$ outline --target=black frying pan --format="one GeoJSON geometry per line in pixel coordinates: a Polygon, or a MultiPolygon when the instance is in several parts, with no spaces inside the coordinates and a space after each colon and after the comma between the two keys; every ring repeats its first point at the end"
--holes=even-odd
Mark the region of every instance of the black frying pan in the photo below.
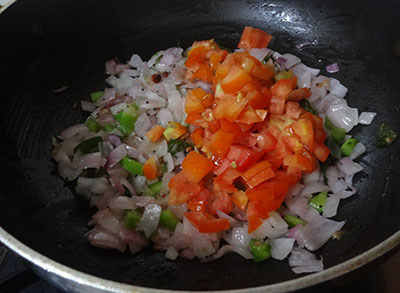
{"type": "MultiPolygon", "coordinates": [[[[42,254],[64,265],[102,278],[140,286],[184,290],[201,290],[245,288],[273,284],[301,277],[292,273],[286,261],[271,260],[261,263],[246,260],[235,254],[229,254],[215,262],[203,264],[196,260],[190,261],[179,259],[174,262],[166,261],[163,253],[147,249],[133,256],[95,248],[89,245],[84,236],[87,229],[86,224],[93,212],[87,201],[74,194],[72,185],[66,184],[55,171],[55,164],[51,159],[51,137],[70,125],[84,121],[85,115],[75,106],[91,92],[104,88],[104,61],[114,57],[127,61],[132,53],[137,53],[146,59],[158,50],[177,45],[187,47],[195,40],[214,38],[219,43],[227,47],[235,48],[244,25],[250,25],[264,29],[275,36],[269,47],[282,53],[290,52],[302,58],[305,64],[322,69],[328,64],[338,61],[341,71],[333,76],[349,88],[348,99],[350,105],[363,110],[379,112],[371,127],[358,126],[352,133],[366,145],[369,152],[360,159],[365,171],[356,178],[357,195],[343,201],[336,219],[347,219],[344,236],[340,241],[332,240],[316,253],[323,256],[326,269],[357,256],[380,243],[400,229],[400,189],[399,142],[386,149],[376,149],[375,137],[381,121],[386,121],[400,134],[400,61],[394,50],[394,46],[400,47],[400,2],[384,0],[378,1],[267,1],[110,1],[92,0],[78,1],[20,0],[0,16],[0,66],[1,124],[0,225],[17,239],[42,254]],[[293,45],[305,40],[318,40],[318,45],[298,52],[293,45]],[[68,85],[68,91],[57,94],[50,91],[68,85]]],[[[333,276],[322,276],[312,282],[319,282],[333,276]]]]}

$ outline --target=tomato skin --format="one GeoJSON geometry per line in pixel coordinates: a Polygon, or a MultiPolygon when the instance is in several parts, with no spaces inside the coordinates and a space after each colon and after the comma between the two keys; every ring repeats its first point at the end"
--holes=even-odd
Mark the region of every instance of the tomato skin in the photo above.
{"type": "Polygon", "coordinates": [[[236,145],[232,145],[229,150],[227,154],[227,158],[232,162],[235,162],[237,170],[241,172],[246,170],[247,169],[256,162],[263,156],[263,152],[245,147],[245,146],[236,145]]]}
{"type": "Polygon", "coordinates": [[[269,34],[259,29],[251,27],[246,26],[243,31],[238,46],[238,48],[248,49],[253,48],[266,48],[273,37],[269,34]]]}

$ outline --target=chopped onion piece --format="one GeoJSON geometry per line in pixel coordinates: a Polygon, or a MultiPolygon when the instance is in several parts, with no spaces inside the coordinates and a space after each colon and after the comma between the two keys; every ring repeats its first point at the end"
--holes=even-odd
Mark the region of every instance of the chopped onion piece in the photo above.
{"type": "Polygon", "coordinates": [[[151,204],[146,206],[146,208],[138,224],[137,225],[140,230],[144,231],[145,237],[149,238],[151,234],[155,231],[158,225],[161,212],[161,208],[159,205],[155,204],[151,204]]]}
{"type": "Polygon", "coordinates": [[[359,123],[363,125],[370,125],[377,114],[378,113],[372,112],[362,112],[359,117],[359,123]]]}
{"type": "Polygon", "coordinates": [[[169,247],[165,254],[165,257],[168,259],[172,260],[176,260],[176,259],[179,255],[179,253],[175,248],[171,246],[172,247],[169,247]]]}
{"type": "Polygon", "coordinates": [[[277,238],[275,239],[271,239],[270,238],[269,243],[271,246],[271,256],[275,259],[282,260],[287,257],[292,250],[295,242],[295,239],[287,238],[277,238]]]}
{"type": "Polygon", "coordinates": [[[339,67],[337,63],[333,63],[333,64],[328,65],[325,67],[327,72],[331,73],[335,73],[339,71],[339,67]]]}

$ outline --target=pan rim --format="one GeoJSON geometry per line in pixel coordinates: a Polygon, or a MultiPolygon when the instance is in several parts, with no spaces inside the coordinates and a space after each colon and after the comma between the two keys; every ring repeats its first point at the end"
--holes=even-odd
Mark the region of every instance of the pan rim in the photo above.
{"type": "MultiPolygon", "coordinates": [[[[0,226],[0,241],[12,250],[33,264],[44,270],[81,285],[106,292],[166,292],[176,292],[176,290],[157,289],[153,288],[136,286],[100,278],[71,268],[55,261],[30,248],[17,239],[0,226]]],[[[363,266],[386,253],[400,244],[400,229],[382,242],[359,255],[325,270],[294,279],[274,284],[242,289],[225,290],[217,291],[198,291],[201,292],[223,292],[250,293],[263,291],[274,292],[285,292],[305,288],[338,277],[363,266]]],[[[189,291],[179,291],[182,292],[191,292],[189,291]]]]}

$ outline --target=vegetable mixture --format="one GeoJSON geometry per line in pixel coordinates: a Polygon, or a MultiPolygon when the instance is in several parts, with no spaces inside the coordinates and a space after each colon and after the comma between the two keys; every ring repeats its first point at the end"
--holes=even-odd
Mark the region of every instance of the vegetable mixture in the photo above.
{"type": "MultiPolygon", "coordinates": [[[[289,264],[296,273],[319,271],[323,269],[322,260],[310,252],[318,249],[332,237],[340,238],[345,221],[336,221],[329,218],[335,217],[340,200],[357,193],[352,184],[353,175],[362,170],[362,166],[352,161],[365,151],[365,146],[347,133],[359,122],[358,109],[349,107],[344,97],[348,90],[337,80],[319,74],[319,70],[304,65],[299,58],[291,54],[282,55],[267,48],[273,36],[256,28],[245,27],[236,50],[232,54],[221,47],[213,40],[195,42],[186,51],[175,47],[156,53],[147,63],[135,54],[127,64],[118,64],[114,59],[106,62],[107,82],[111,87],[91,94],[91,101],[82,101],[82,109],[91,113],[85,123],[70,127],[54,138],[53,158],[58,162],[58,171],[66,181],[76,181],[76,192],[87,198],[99,210],[89,222],[91,229],[86,235],[90,243],[98,247],[135,253],[150,244],[156,249],[166,251],[166,257],[173,260],[180,256],[190,259],[197,257],[204,261],[214,260],[229,252],[235,252],[246,258],[257,262],[272,258],[282,260],[289,256],[289,264]]],[[[397,136],[387,125],[382,125],[379,136],[379,145],[389,145],[397,136]]],[[[366,112],[361,114],[360,121],[370,125],[376,113],[366,112]]]]}

